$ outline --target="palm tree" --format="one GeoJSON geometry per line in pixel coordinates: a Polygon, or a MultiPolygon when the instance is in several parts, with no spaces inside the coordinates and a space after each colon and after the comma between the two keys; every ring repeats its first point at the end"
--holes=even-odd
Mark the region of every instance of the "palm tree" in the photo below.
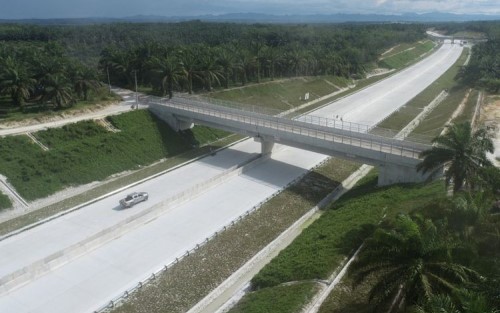
{"type": "Polygon", "coordinates": [[[173,98],[173,91],[174,85],[178,82],[179,78],[184,74],[182,65],[178,59],[174,56],[169,55],[164,58],[152,57],[149,62],[149,66],[153,71],[159,75],[162,94],[164,97],[168,92],[169,98],[173,98]]]}
{"type": "Polygon", "coordinates": [[[458,296],[461,308],[461,312],[466,313],[499,313],[500,310],[493,308],[492,307],[484,296],[480,294],[466,290],[461,290],[458,292],[458,296]]]}
{"type": "Polygon", "coordinates": [[[411,313],[461,313],[457,308],[450,297],[447,295],[439,294],[430,297],[424,304],[415,308],[411,313]]]}
{"type": "Polygon", "coordinates": [[[10,95],[14,104],[22,108],[26,100],[28,100],[35,87],[36,81],[31,75],[27,67],[11,58],[7,57],[3,62],[0,74],[0,94],[5,94],[10,95]]]}
{"type": "Polygon", "coordinates": [[[238,52],[237,66],[240,70],[241,76],[241,80],[242,86],[246,85],[246,84],[248,80],[248,76],[247,74],[251,72],[255,67],[256,61],[254,57],[252,56],[248,50],[243,50],[243,49],[238,52]]]}
{"type": "Polygon", "coordinates": [[[499,313],[500,311],[491,307],[488,303],[485,297],[479,294],[465,290],[459,290],[454,298],[458,298],[458,304],[455,304],[451,296],[442,294],[432,296],[422,305],[416,306],[414,310],[410,310],[411,313],[499,313]]]}
{"type": "Polygon", "coordinates": [[[52,77],[45,87],[44,100],[48,101],[52,101],[58,109],[72,105],[75,101],[72,94],[72,86],[64,76],[60,75],[57,75],[52,77]]]}
{"type": "Polygon", "coordinates": [[[193,79],[200,78],[199,71],[199,62],[197,57],[192,49],[181,51],[181,64],[183,68],[184,74],[187,81],[188,91],[189,95],[193,93],[193,79]]]}
{"type": "Polygon", "coordinates": [[[80,97],[83,93],[83,98],[85,101],[88,100],[88,93],[91,91],[96,91],[102,86],[101,82],[97,78],[97,74],[93,69],[83,67],[75,70],[73,80],[75,93],[76,92],[80,97]]]}
{"type": "Polygon", "coordinates": [[[213,83],[216,82],[220,85],[220,81],[219,78],[223,76],[221,67],[218,65],[217,60],[215,56],[209,49],[205,54],[200,57],[199,62],[199,73],[203,80],[206,90],[211,92],[213,83]]]}
{"type": "Polygon", "coordinates": [[[224,80],[224,88],[228,89],[229,88],[229,84],[230,76],[232,72],[235,68],[235,55],[230,49],[226,47],[219,50],[217,54],[217,61],[220,66],[221,66],[224,80]]]}
{"type": "Polygon", "coordinates": [[[263,52],[265,66],[266,65],[268,68],[270,80],[274,80],[276,71],[276,66],[280,61],[282,57],[283,53],[280,49],[266,46],[266,47],[263,52]]]}
{"type": "Polygon", "coordinates": [[[448,293],[460,285],[481,277],[476,272],[464,266],[452,262],[451,255],[451,246],[439,237],[439,232],[435,225],[429,220],[402,215],[397,218],[394,229],[378,228],[371,239],[367,240],[357,259],[352,264],[350,270],[353,275],[355,285],[362,283],[369,277],[377,280],[370,290],[369,301],[375,301],[375,309],[389,308],[388,312],[395,312],[399,307],[420,304],[436,293],[448,293]]]}
{"type": "Polygon", "coordinates": [[[136,69],[136,65],[134,62],[136,58],[132,51],[125,52],[113,47],[111,47],[106,49],[101,52],[101,58],[99,62],[100,68],[103,70],[108,70],[113,82],[113,78],[117,79],[121,81],[125,81],[127,86],[133,86],[134,78],[133,80],[134,75],[133,74],[136,69]]]}
{"type": "Polygon", "coordinates": [[[470,123],[464,122],[457,124],[452,124],[447,126],[447,132],[443,135],[438,136],[431,141],[435,144],[431,149],[422,152],[420,156],[425,159],[417,165],[417,170],[425,173],[430,172],[434,174],[441,170],[443,166],[447,167],[445,174],[447,186],[452,180],[454,185],[454,191],[458,191],[463,187],[467,187],[471,189],[476,185],[478,176],[481,172],[481,168],[492,165],[486,156],[486,152],[493,152],[493,146],[491,134],[484,128],[480,128],[473,133],[470,123]]]}

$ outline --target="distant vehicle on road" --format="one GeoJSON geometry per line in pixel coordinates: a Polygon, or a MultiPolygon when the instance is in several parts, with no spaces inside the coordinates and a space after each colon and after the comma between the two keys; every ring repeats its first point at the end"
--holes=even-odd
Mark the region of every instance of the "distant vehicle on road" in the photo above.
{"type": "Polygon", "coordinates": [[[149,196],[147,192],[134,192],[130,194],[129,194],[123,199],[120,200],[120,205],[125,208],[129,208],[138,203],[144,201],[148,200],[148,196],[149,196]]]}

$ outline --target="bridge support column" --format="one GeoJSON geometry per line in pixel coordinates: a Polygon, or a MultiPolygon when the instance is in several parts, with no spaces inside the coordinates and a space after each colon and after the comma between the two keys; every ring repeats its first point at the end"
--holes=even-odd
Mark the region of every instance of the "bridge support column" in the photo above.
{"type": "Polygon", "coordinates": [[[378,180],[378,185],[383,186],[398,183],[414,183],[423,182],[429,178],[430,174],[422,174],[421,172],[417,172],[416,168],[413,165],[412,167],[393,164],[385,163],[378,166],[379,171],[378,180]]]}
{"type": "Polygon", "coordinates": [[[254,140],[261,143],[261,153],[263,156],[266,155],[270,155],[272,152],[274,145],[274,141],[267,138],[262,138],[264,137],[256,136],[258,137],[254,137],[254,140]]]}

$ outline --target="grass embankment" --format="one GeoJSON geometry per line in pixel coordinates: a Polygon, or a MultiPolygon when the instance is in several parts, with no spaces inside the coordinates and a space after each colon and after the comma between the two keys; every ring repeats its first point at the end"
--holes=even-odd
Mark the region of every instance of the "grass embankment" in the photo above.
{"type": "Polygon", "coordinates": [[[47,196],[68,186],[83,184],[98,180],[102,180],[112,174],[149,164],[163,157],[177,154],[189,148],[189,143],[163,123],[146,111],[142,110],[108,118],[112,124],[122,131],[115,133],[111,132],[91,121],[86,121],[38,132],[34,134],[39,141],[49,148],[49,151],[44,151],[25,136],[13,136],[0,139],[0,168],[9,181],[25,199],[32,200],[47,196]]]}
{"type": "Polygon", "coordinates": [[[229,312],[234,313],[239,313],[292,312],[300,312],[303,304],[311,301],[313,296],[319,289],[315,283],[300,283],[260,290],[253,293],[243,299],[229,312]]]}
{"type": "Polygon", "coordinates": [[[117,133],[110,132],[93,122],[87,121],[36,133],[35,136],[43,143],[49,147],[49,151],[44,151],[25,136],[13,136],[0,139],[0,170],[26,199],[34,199],[55,192],[72,185],[83,184],[103,179],[120,172],[133,169],[139,170],[113,180],[86,192],[9,221],[0,225],[0,234],[4,234],[44,218],[132,183],[209,152],[210,146],[194,148],[208,143],[215,148],[221,147],[239,139],[239,136],[231,136],[224,139],[218,139],[228,136],[226,132],[198,126],[183,135],[178,134],[147,111],[139,110],[108,118],[121,131],[117,133]],[[152,166],[143,167],[166,157],[168,159],[152,166]]]}
{"type": "Polygon", "coordinates": [[[283,111],[299,106],[305,103],[304,98],[305,93],[309,92],[310,96],[309,101],[313,100],[332,93],[339,90],[337,87],[343,88],[347,86],[349,82],[347,79],[334,76],[322,76],[318,77],[304,77],[280,80],[223,91],[210,94],[209,96],[213,98],[247,104],[274,110],[283,111]]]}
{"type": "Polygon", "coordinates": [[[420,42],[413,44],[402,44],[394,49],[389,53],[385,55],[380,59],[378,63],[379,67],[385,68],[396,69],[400,69],[408,65],[416,60],[426,53],[433,49],[435,45],[432,41],[428,40],[420,42]]]}
{"type": "MultiPolygon", "coordinates": [[[[377,187],[377,176],[372,172],[356,187],[345,195],[331,207],[316,221],[302,232],[300,236],[274,259],[253,278],[252,285],[259,293],[251,293],[242,300],[246,302],[247,297],[251,297],[258,303],[262,301],[260,297],[267,298],[278,289],[286,293],[286,288],[290,287],[289,282],[310,282],[316,279],[325,279],[335,271],[346,257],[350,256],[386,213],[389,218],[401,212],[407,212],[426,205],[437,198],[445,195],[445,190],[441,182],[437,182],[429,185],[413,184],[384,187],[377,187]]],[[[258,312],[287,313],[300,312],[300,310],[290,311],[282,310],[279,306],[275,306],[270,310],[262,310],[258,312]]],[[[307,300],[306,295],[313,291],[314,285],[309,285],[311,289],[305,290],[303,294],[298,294],[297,297],[307,300]]],[[[231,313],[237,312],[246,313],[251,311],[236,311],[232,310],[231,313]]],[[[262,308],[272,304],[272,299],[270,303],[266,303],[262,308]]],[[[304,301],[302,306],[308,302],[304,301]]]]}
{"type": "MultiPolygon", "coordinates": [[[[141,168],[124,175],[120,175],[86,191],[52,204],[2,223],[0,223],[0,236],[34,223],[81,204],[92,200],[123,187],[134,183],[138,181],[172,168],[183,163],[211,152],[214,149],[219,149],[242,138],[238,135],[232,135],[203,146],[188,150],[175,156],[157,162],[152,165],[141,168]]],[[[192,131],[203,131],[202,127],[195,127],[192,131]]]]}
{"type": "Polygon", "coordinates": [[[388,129],[398,131],[404,127],[420,113],[422,109],[426,106],[444,90],[448,89],[450,95],[440,104],[433,111],[427,118],[423,120],[414,132],[415,134],[430,135],[429,139],[440,132],[451,115],[463,98],[466,92],[465,88],[459,86],[455,78],[461,67],[467,58],[468,52],[466,48],[455,64],[449,69],[437,80],[399,110],[378,125],[379,128],[388,129]]]}

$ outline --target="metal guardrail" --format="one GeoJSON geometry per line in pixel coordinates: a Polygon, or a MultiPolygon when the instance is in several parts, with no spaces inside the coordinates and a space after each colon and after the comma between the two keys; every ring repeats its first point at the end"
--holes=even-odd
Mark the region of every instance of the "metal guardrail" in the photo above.
{"type": "MultiPolygon", "coordinates": [[[[228,225],[221,228],[210,236],[206,237],[204,241],[197,244],[192,248],[186,251],[183,255],[176,257],[174,261],[164,265],[147,277],[141,280],[133,287],[123,292],[119,295],[113,298],[107,303],[92,312],[94,313],[103,313],[108,312],[125,300],[129,298],[130,295],[139,290],[145,285],[157,279],[162,273],[166,272],[169,268],[178,263],[195,251],[202,247],[212,239],[217,237],[221,233],[244,219],[274,197],[278,195],[291,186],[295,184],[305,177],[309,172],[321,166],[329,160],[329,158],[327,158],[310,169],[312,170],[305,172],[299,176],[282,188],[278,190],[233,220],[228,225]]],[[[340,184],[334,189],[342,188],[342,184],[340,184]]]]}
{"type": "Polygon", "coordinates": [[[166,106],[181,112],[185,112],[197,114],[201,116],[208,116],[227,121],[234,121],[252,126],[255,129],[262,128],[275,131],[279,138],[286,135],[295,134],[310,137],[316,140],[321,140],[322,142],[341,143],[362,148],[415,159],[419,159],[420,152],[430,147],[425,144],[421,144],[409,141],[399,140],[369,133],[370,128],[365,125],[340,121],[321,117],[311,116],[305,116],[301,117],[297,120],[293,120],[277,116],[226,106],[220,106],[198,100],[183,98],[174,98],[168,101],[160,98],[150,98],[149,101],[156,104],[166,106]]]}

